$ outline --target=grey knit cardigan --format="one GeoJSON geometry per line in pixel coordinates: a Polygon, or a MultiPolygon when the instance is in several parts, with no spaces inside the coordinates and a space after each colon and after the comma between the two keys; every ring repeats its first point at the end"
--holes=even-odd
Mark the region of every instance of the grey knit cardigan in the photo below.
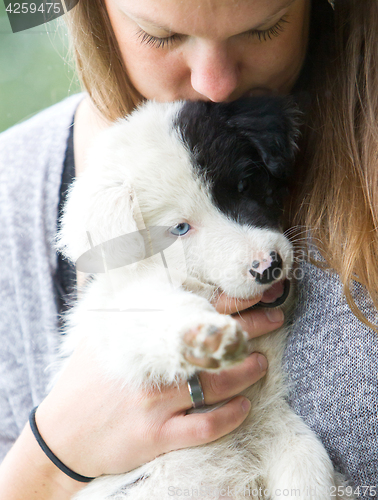
{"type": "MultiPolygon", "coordinates": [[[[69,128],[76,108],[83,94],[71,97],[0,135],[0,460],[4,457],[27,421],[29,411],[44,398],[49,377],[46,368],[54,359],[59,339],[57,300],[55,296],[53,279],[57,266],[57,256],[51,244],[56,231],[60,184],[69,128]]],[[[301,265],[302,278],[298,287],[299,299],[284,359],[289,389],[288,399],[294,409],[318,435],[327,449],[336,467],[350,477],[355,487],[360,487],[360,498],[378,498],[373,489],[366,489],[378,485],[378,335],[357,320],[352,314],[343,297],[340,284],[336,276],[304,262],[301,265]]],[[[354,284],[354,295],[358,304],[370,319],[377,321],[377,314],[361,285],[354,284]]]]}

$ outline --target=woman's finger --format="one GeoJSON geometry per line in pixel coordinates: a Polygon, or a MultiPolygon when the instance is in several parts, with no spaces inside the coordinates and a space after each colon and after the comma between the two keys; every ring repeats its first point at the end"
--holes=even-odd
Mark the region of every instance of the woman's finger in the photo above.
{"type": "Polygon", "coordinates": [[[275,330],[283,324],[284,320],[284,316],[283,311],[279,308],[263,308],[249,309],[256,304],[262,299],[262,294],[251,299],[245,300],[239,299],[222,294],[213,301],[213,305],[219,313],[232,315],[240,324],[244,330],[248,333],[250,338],[254,338],[275,330]]]}
{"type": "Polygon", "coordinates": [[[237,396],[221,407],[207,413],[185,414],[182,413],[166,422],[166,424],[161,431],[163,434],[161,437],[168,451],[176,449],[195,446],[211,442],[229,433],[240,425],[244,421],[248,414],[250,407],[250,403],[248,399],[241,396],[237,396]]]}
{"type": "Polygon", "coordinates": [[[201,372],[200,377],[205,398],[205,403],[210,405],[227,399],[241,392],[256,382],[265,375],[268,365],[266,357],[259,353],[254,353],[249,356],[240,364],[218,373],[201,372]]]}
{"type": "Polygon", "coordinates": [[[234,297],[229,297],[223,293],[215,298],[212,302],[217,311],[222,314],[228,314],[228,315],[240,312],[254,305],[260,301],[262,297],[262,293],[252,299],[238,299],[234,297]]]}
{"type": "MultiPolygon", "coordinates": [[[[259,353],[254,353],[249,356],[240,364],[218,373],[202,372],[198,374],[204,395],[205,403],[209,405],[223,401],[241,392],[256,382],[266,374],[268,364],[265,356],[259,353]]],[[[182,408],[189,409],[192,405],[192,403],[187,384],[180,385],[180,392],[181,398],[177,398],[177,404],[181,411],[182,408]]]]}
{"type": "Polygon", "coordinates": [[[268,308],[257,308],[259,309],[245,310],[233,315],[234,319],[237,320],[245,332],[249,333],[249,338],[254,338],[275,330],[280,327],[281,327],[284,321],[284,312],[279,308],[270,309],[268,308]]]}

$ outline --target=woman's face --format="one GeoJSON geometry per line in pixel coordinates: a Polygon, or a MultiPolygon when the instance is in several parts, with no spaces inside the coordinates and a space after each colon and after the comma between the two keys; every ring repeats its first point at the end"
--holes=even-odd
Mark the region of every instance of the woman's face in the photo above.
{"type": "Polygon", "coordinates": [[[286,93],[291,89],[298,76],[304,60],[306,51],[311,0],[104,0],[130,78],[136,89],[146,98],[163,102],[184,99],[194,100],[231,101],[240,97],[263,92],[286,93]]]}

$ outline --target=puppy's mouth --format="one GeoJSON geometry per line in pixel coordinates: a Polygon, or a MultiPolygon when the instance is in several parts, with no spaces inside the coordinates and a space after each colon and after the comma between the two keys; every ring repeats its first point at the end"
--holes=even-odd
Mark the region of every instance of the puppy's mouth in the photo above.
{"type": "Polygon", "coordinates": [[[258,307],[270,308],[274,308],[282,305],[286,300],[289,294],[290,290],[290,282],[288,279],[284,279],[275,283],[267,290],[264,293],[261,300],[258,303],[251,307],[251,309],[258,307]]]}

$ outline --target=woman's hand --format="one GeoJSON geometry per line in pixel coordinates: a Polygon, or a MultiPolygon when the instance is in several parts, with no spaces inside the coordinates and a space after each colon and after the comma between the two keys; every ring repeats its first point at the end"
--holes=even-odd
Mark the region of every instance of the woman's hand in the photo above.
{"type": "MultiPolygon", "coordinates": [[[[251,403],[243,396],[233,397],[261,378],[266,372],[267,362],[264,356],[254,352],[241,364],[217,374],[201,371],[200,376],[206,404],[212,404],[233,398],[221,407],[209,413],[185,413],[192,406],[187,384],[165,387],[161,390],[146,390],[134,391],[118,382],[107,378],[83,342],[75,351],[56,385],[37,410],[36,420],[40,433],[49,447],[64,464],[79,474],[90,477],[127,472],[154,459],[158,455],[180,448],[195,446],[213,441],[237,428],[247,416],[251,403]]],[[[27,426],[22,436],[23,446],[16,446],[8,459],[8,464],[18,463],[18,473],[22,473],[24,463],[25,471],[34,470],[20,496],[10,496],[4,498],[31,498],[47,499],[70,498],[66,493],[71,493],[83,485],[63,475],[43,454],[27,426]],[[39,495],[34,497],[30,493],[33,488],[39,495]],[[56,490],[64,486],[60,497],[56,490]],[[43,489],[40,481],[39,477],[43,477],[43,489]],[[25,446],[29,451],[26,457],[25,446]]],[[[244,310],[260,300],[242,301],[222,297],[214,304],[219,313],[232,314],[252,338],[274,330],[283,324],[282,312],[274,312],[278,317],[269,318],[273,310],[244,310]]]]}
{"type": "MultiPolygon", "coordinates": [[[[186,414],[186,410],[192,407],[187,385],[165,387],[160,391],[134,391],[104,376],[95,360],[89,356],[85,345],[80,345],[73,355],[67,368],[50,394],[40,406],[36,415],[37,425],[47,444],[63,463],[79,474],[92,477],[104,474],[114,474],[129,471],[153,459],[160,454],[176,449],[207,443],[227,434],[241,424],[249,411],[249,400],[239,395],[220,408],[208,414],[186,414]]],[[[216,403],[236,395],[261,378],[267,369],[267,362],[264,356],[254,353],[241,364],[218,374],[202,372],[200,376],[206,404],[216,403]]],[[[264,310],[241,311],[257,302],[260,298],[250,301],[236,301],[232,299],[220,298],[215,305],[218,312],[230,314],[242,311],[235,317],[252,338],[277,328],[282,324],[283,314],[278,310],[278,321],[271,321],[264,310]]]]}
{"type": "Polygon", "coordinates": [[[284,319],[284,315],[282,310],[278,308],[271,309],[267,308],[261,308],[253,310],[248,309],[260,301],[263,295],[260,295],[251,300],[241,300],[228,297],[223,294],[214,300],[214,304],[213,304],[217,311],[222,314],[231,314],[239,322],[243,329],[248,333],[250,338],[254,338],[274,330],[282,326],[284,319]]]}

